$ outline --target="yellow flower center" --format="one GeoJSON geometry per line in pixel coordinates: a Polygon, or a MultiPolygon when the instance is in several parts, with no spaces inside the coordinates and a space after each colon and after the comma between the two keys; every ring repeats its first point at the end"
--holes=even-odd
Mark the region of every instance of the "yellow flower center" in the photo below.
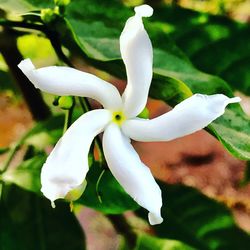
{"type": "Polygon", "coordinates": [[[122,124],[126,119],[126,118],[123,112],[121,111],[115,111],[114,113],[113,111],[112,120],[112,121],[118,125],[119,126],[123,125],[122,124]]]}

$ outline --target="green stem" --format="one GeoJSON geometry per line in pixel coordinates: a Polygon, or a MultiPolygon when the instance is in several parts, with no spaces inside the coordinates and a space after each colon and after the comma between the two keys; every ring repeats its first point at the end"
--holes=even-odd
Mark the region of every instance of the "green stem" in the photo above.
{"type": "Polygon", "coordinates": [[[70,126],[72,122],[73,111],[75,106],[75,99],[73,96],[73,103],[70,109],[66,110],[65,117],[63,132],[63,135],[66,131],[70,126]]]}
{"type": "Polygon", "coordinates": [[[100,182],[106,170],[107,169],[103,169],[99,177],[98,178],[97,182],[96,183],[96,192],[99,202],[102,203],[102,198],[99,192],[99,188],[100,182]]]}
{"type": "Polygon", "coordinates": [[[7,20],[3,18],[0,18],[0,25],[5,27],[20,28],[25,28],[29,29],[38,30],[44,32],[45,32],[45,30],[44,25],[31,23],[20,21],[13,21],[7,20]]]}
{"type": "Polygon", "coordinates": [[[8,153],[8,156],[4,164],[3,163],[3,167],[0,167],[0,175],[7,171],[8,168],[10,164],[15,156],[15,155],[20,148],[22,146],[29,135],[29,131],[28,133],[26,133],[20,138],[18,142],[16,142],[12,147],[11,145],[10,149],[8,153]]]}
{"type": "Polygon", "coordinates": [[[69,122],[69,116],[70,110],[66,110],[65,113],[65,118],[64,122],[63,135],[65,133],[68,128],[69,122]]]}
{"type": "Polygon", "coordinates": [[[0,174],[4,173],[8,168],[14,157],[16,153],[19,149],[23,141],[21,140],[15,144],[11,149],[7,158],[3,166],[0,171],[0,174]]]}

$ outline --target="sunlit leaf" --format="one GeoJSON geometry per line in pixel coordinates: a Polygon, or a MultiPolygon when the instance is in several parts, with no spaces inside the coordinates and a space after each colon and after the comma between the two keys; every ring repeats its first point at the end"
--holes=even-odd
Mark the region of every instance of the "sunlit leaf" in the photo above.
{"type": "Polygon", "coordinates": [[[53,48],[49,40],[43,37],[35,35],[23,35],[25,36],[18,37],[17,42],[18,48],[24,58],[29,58],[33,61],[36,66],[37,67],[41,67],[47,65],[52,65],[56,64],[58,60],[53,48]]]}
{"type": "Polygon", "coordinates": [[[52,0],[42,0],[44,1],[36,0],[0,0],[0,9],[2,9],[13,14],[23,14],[27,12],[37,10],[43,8],[48,8],[53,6],[54,5],[52,0]]]}
{"type": "Polygon", "coordinates": [[[2,176],[3,181],[8,183],[12,183],[24,189],[34,192],[40,193],[41,185],[40,178],[41,168],[45,161],[47,157],[46,154],[40,154],[28,160],[24,161],[17,167],[16,168],[7,170],[2,176]]]}
{"type": "Polygon", "coordinates": [[[105,213],[110,214],[118,214],[128,210],[134,210],[138,208],[138,206],[135,202],[124,190],[112,175],[108,168],[104,173],[99,181],[99,184],[97,185],[98,180],[103,170],[100,165],[94,164],[90,169],[86,179],[87,181],[87,186],[81,198],[77,202],[105,213]]]}

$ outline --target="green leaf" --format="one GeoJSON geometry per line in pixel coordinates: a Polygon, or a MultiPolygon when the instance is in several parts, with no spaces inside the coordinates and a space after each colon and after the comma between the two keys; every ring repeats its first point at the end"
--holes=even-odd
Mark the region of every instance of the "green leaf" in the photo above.
{"type": "Polygon", "coordinates": [[[51,117],[45,121],[39,122],[30,130],[27,133],[24,137],[23,141],[27,144],[35,146],[35,147],[43,149],[46,146],[55,144],[62,135],[62,133],[64,122],[64,116],[65,115],[61,114],[60,115],[56,115],[51,117]]]}
{"type": "Polygon", "coordinates": [[[40,181],[40,177],[41,169],[47,157],[46,154],[40,154],[28,160],[22,162],[17,168],[13,169],[9,169],[5,172],[3,173],[2,178],[4,182],[16,184],[18,186],[29,191],[40,193],[41,185],[40,181]]]}
{"type": "Polygon", "coordinates": [[[128,210],[136,210],[139,206],[135,202],[124,190],[112,175],[111,172],[107,169],[102,176],[97,187],[97,183],[103,169],[97,163],[92,165],[88,173],[86,178],[87,182],[87,186],[81,198],[77,202],[84,205],[95,209],[104,213],[111,214],[119,214],[124,212],[128,210]]]}
{"type": "Polygon", "coordinates": [[[85,239],[81,228],[73,213],[71,213],[67,204],[63,203],[58,203],[55,209],[51,208],[50,203],[46,200],[37,196],[34,194],[23,190],[14,186],[4,186],[2,199],[0,205],[1,222],[0,225],[0,234],[1,250],[46,250],[53,250],[57,249],[64,250],[85,250],[85,239]]]}
{"type": "Polygon", "coordinates": [[[195,250],[195,248],[189,246],[179,241],[166,239],[160,239],[156,237],[145,234],[139,234],[138,236],[136,245],[135,250],[150,250],[154,249],[161,250],[195,250]]]}
{"type": "Polygon", "coordinates": [[[19,91],[16,87],[13,80],[8,72],[7,72],[0,70],[0,89],[1,93],[3,91],[5,92],[10,90],[12,92],[16,94],[20,93],[19,92],[19,91]]]}
{"type": "MultiPolygon", "coordinates": [[[[228,250],[243,249],[242,246],[246,249],[250,248],[250,236],[239,228],[237,227],[231,214],[225,206],[207,197],[194,188],[178,185],[168,185],[161,183],[159,183],[162,193],[163,199],[162,216],[165,220],[162,224],[154,226],[154,230],[158,237],[178,240],[187,244],[200,250],[228,250]]],[[[140,210],[138,214],[147,220],[147,215],[144,211],[140,210]]]]}
{"type": "Polygon", "coordinates": [[[19,50],[25,59],[26,58],[30,58],[32,61],[38,68],[44,66],[45,61],[47,65],[52,65],[56,64],[58,60],[53,48],[49,40],[43,37],[37,35],[31,34],[28,35],[26,35],[18,37],[17,41],[17,45],[19,50]]]}
{"type": "Polygon", "coordinates": [[[222,16],[216,16],[191,10],[175,7],[177,8],[171,8],[164,6],[156,8],[153,16],[152,17],[152,22],[157,24],[165,33],[170,34],[180,48],[186,53],[197,68],[209,73],[219,75],[224,79],[235,89],[241,90],[247,94],[250,94],[249,82],[250,78],[249,70],[250,64],[250,26],[247,24],[238,23],[222,16]]]}
{"type": "Polygon", "coordinates": [[[2,9],[6,11],[6,12],[10,12],[14,14],[23,14],[27,12],[37,10],[39,9],[53,7],[54,5],[53,1],[51,0],[42,0],[44,1],[36,0],[0,0],[0,9],[2,9]]]}

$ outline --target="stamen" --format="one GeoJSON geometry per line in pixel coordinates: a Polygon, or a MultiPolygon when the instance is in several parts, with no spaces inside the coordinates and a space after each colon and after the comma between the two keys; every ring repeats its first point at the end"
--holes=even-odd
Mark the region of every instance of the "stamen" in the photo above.
{"type": "Polygon", "coordinates": [[[120,121],[122,117],[120,116],[122,115],[117,114],[116,116],[115,114],[115,119],[118,121],[120,121]]]}
{"type": "Polygon", "coordinates": [[[126,119],[122,111],[116,111],[118,112],[114,112],[113,115],[113,119],[112,119],[114,123],[118,124],[120,126],[126,119]]]}

